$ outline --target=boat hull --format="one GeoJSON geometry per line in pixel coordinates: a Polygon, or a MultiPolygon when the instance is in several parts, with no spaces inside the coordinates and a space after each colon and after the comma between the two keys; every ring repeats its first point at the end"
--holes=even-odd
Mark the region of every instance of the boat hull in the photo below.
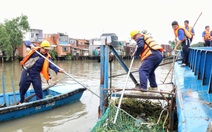
{"type": "Polygon", "coordinates": [[[61,94],[48,98],[40,100],[27,103],[24,103],[20,105],[11,106],[3,108],[0,108],[0,122],[11,120],[22,117],[27,116],[49,110],[53,109],[60,106],[76,102],[80,99],[83,93],[86,89],[84,88],[80,88],[73,91],[66,93],[61,94]]]}
{"type": "Polygon", "coordinates": [[[178,121],[178,131],[181,132],[204,132],[211,128],[212,116],[212,107],[211,103],[212,97],[211,91],[212,87],[212,60],[211,62],[212,56],[212,49],[211,47],[207,48],[203,47],[204,48],[192,48],[190,49],[189,58],[189,66],[183,67],[180,66],[179,62],[175,63],[174,73],[175,79],[174,78],[174,83],[176,87],[176,102],[178,121]]]}

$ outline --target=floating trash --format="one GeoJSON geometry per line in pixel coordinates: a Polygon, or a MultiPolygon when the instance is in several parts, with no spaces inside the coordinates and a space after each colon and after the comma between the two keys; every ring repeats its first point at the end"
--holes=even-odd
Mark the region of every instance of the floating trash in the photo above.
{"type": "Polygon", "coordinates": [[[92,130],[92,132],[109,132],[107,131],[114,132],[119,132],[117,131],[126,132],[152,132],[156,132],[160,131],[161,132],[165,131],[162,125],[166,115],[162,115],[160,122],[157,124],[158,119],[163,108],[160,103],[156,103],[148,100],[130,99],[124,99],[122,103],[120,111],[117,120],[115,124],[113,123],[115,115],[117,108],[115,105],[110,105],[112,106],[108,107],[105,113],[101,119],[97,122],[95,126],[92,130]]]}

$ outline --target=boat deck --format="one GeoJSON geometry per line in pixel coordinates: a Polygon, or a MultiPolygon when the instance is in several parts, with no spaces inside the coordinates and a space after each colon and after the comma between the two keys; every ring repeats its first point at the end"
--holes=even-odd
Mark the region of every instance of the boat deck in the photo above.
{"type": "MultiPolygon", "coordinates": [[[[129,89],[127,88],[124,93],[124,97],[130,98],[134,98],[151,99],[160,99],[164,100],[166,99],[170,99],[172,94],[174,93],[170,92],[173,90],[173,85],[171,84],[165,84],[167,83],[158,85],[158,90],[156,91],[148,90],[144,92],[142,90],[130,88],[129,89]]],[[[112,95],[112,97],[120,97],[122,93],[122,89],[111,89],[115,92],[112,95]]]]}
{"type": "Polygon", "coordinates": [[[212,98],[212,94],[208,94],[208,85],[202,85],[202,80],[198,80],[196,75],[195,77],[194,72],[189,68],[191,67],[181,67],[181,66],[178,61],[175,64],[174,76],[175,76],[174,82],[176,86],[176,100],[177,104],[178,122],[178,131],[181,132],[195,132],[206,131],[209,125],[209,124],[212,120],[212,114],[211,110],[212,110],[211,104],[212,98]]]}
{"type": "MultiPolygon", "coordinates": [[[[49,89],[43,91],[43,97],[44,99],[47,98],[54,96],[61,95],[59,94],[64,94],[66,93],[75,91],[75,90],[83,88],[80,84],[76,83],[71,83],[70,85],[68,84],[58,84],[54,86],[49,88],[49,89]]],[[[9,106],[14,105],[18,102],[19,102],[20,98],[20,95],[18,91],[14,92],[16,93],[10,92],[6,93],[4,98],[4,94],[0,94],[0,105],[5,104],[7,105],[5,106],[9,106]]],[[[35,89],[29,89],[26,93],[25,98],[29,97],[30,96],[35,93],[34,90],[35,89]]],[[[36,100],[36,96],[33,97],[28,101],[31,102],[36,100]]]]}

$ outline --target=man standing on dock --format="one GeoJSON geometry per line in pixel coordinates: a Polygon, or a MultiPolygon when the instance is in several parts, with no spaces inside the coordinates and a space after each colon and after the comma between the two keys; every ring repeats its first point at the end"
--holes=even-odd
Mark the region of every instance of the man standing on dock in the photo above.
{"type": "Polygon", "coordinates": [[[195,34],[194,29],[190,26],[189,25],[189,21],[187,20],[184,21],[185,28],[192,36],[191,40],[190,38],[190,44],[192,41],[193,37],[195,34]]]}
{"type": "Polygon", "coordinates": [[[137,45],[137,49],[134,54],[133,57],[135,58],[138,56],[140,56],[141,60],[143,61],[140,68],[139,69],[140,87],[141,89],[146,90],[147,90],[147,79],[149,79],[150,85],[152,90],[157,90],[157,85],[156,81],[155,74],[154,72],[161,62],[162,60],[162,54],[161,52],[163,51],[162,47],[151,38],[144,34],[141,34],[140,31],[139,31],[135,30],[137,31],[132,31],[130,34],[132,39],[136,41],[137,45]]]}
{"type": "Polygon", "coordinates": [[[171,24],[174,31],[175,37],[177,39],[179,39],[179,41],[175,40],[177,41],[177,44],[175,46],[174,51],[177,51],[177,48],[181,45],[182,45],[183,57],[182,61],[182,65],[180,66],[184,66],[188,65],[189,48],[190,46],[190,40],[192,37],[192,35],[183,27],[179,26],[177,21],[173,21],[172,24],[171,24]]]}
{"type": "Polygon", "coordinates": [[[202,35],[204,47],[209,47],[210,45],[211,36],[210,33],[210,28],[211,27],[207,26],[205,27],[205,31],[203,31],[202,35]]]}

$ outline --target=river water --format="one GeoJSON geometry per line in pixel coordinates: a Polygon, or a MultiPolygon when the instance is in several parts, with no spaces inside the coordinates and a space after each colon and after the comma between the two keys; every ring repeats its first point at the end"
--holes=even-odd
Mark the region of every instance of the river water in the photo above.
{"type": "MultiPolygon", "coordinates": [[[[98,114],[99,98],[97,97],[87,90],[84,93],[82,97],[78,102],[64,106],[45,112],[21,118],[6,122],[0,123],[0,132],[62,132],[89,132],[98,120],[98,114]]],[[[100,64],[95,60],[84,60],[82,61],[55,61],[56,64],[77,79],[85,84],[89,85],[91,90],[99,95],[100,79],[100,64]]],[[[18,62],[0,63],[0,80],[2,80],[2,76],[3,74],[5,79],[6,91],[8,92],[12,91],[12,80],[14,80],[15,89],[16,91],[19,89],[18,85],[20,77],[21,72],[21,68],[18,62]]],[[[156,71],[156,75],[158,84],[161,84],[161,80],[163,80],[167,74],[170,68],[171,64],[170,65],[160,66],[156,71]]],[[[125,83],[126,75],[118,77],[112,79],[112,87],[123,88],[125,83]]],[[[67,83],[71,81],[71,79],[60,73],[56,75],[55,73],[51,71],[52,77],[53,82],[60,79],[60,83],[67,83]]],[[[117,61],[113,61],[112,66],[112,74],[114,75],[125,72],[121,66],[117,61]]],[[[135,60],[133,64],[132,70],[138,70],[141,64],[140,60],[135,60]]],[[[129,79],[127,87],[131,88],[134,86],[133,82],[129,79]]],[[[128,68],[130,64],[130,60],[124,60],[128,68]]],[[[138,73],[133,73],[138,82],[139,80],[138,73]]],[[[0,87],[0,94],[1,92],[2,84],[1,82],[0,87]]],[[[43,79],[43,85],[46,85],[46,83],[43,79]]],[[[170,78],[166,81],[170,82],[170,78]]]]}

